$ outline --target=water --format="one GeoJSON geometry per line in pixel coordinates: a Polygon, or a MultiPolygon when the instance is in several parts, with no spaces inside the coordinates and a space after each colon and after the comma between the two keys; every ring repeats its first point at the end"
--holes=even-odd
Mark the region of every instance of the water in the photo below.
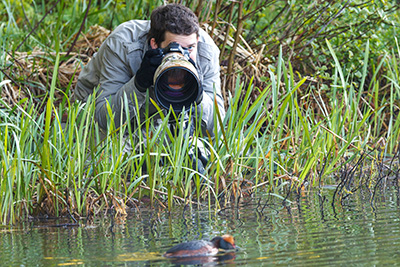
{"type": "Polygon", "coordinates": [[[372,207],[369,194],[359,194],[351,196],[341,203],[332,204],[332,190],[324,193],[326,199],[323,203],[317,194],[291,199],[294,203],[282,207],[282,200],[275,197],[263,197],[245,200],[237,207],[230,207],[215,213],[202,208],[178,208],[170,214],[162,210],[143,209],[139,212],[134,211],[125,219],[118,221],[112,221],[109,216],[79,227],[53,227],[66,221],[58,220],[34,221],[12,228],[0,228],[0,265],[13,266],[146,266],[170,266],[177,262],[163,258],[162,253],[177,243],[197,239],[210,239],[215,236],[230,233],[235,237],[235,242],[241,249],[235,253],[222,254],[217,257],[204,257],[188,263],[227,264],[261,266],[282,265],[301,266],[343,265],[360,266],[391,265],[400,263],[400,209],[396,192],[385,192],[372,207]]]}

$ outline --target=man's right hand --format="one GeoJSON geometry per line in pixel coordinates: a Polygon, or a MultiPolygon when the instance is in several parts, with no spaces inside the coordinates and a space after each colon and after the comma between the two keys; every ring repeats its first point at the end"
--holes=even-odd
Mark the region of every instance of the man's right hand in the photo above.
{"type": "Polygon", "coordinates": [[[146,52],[143,59],[139,69],[138,70],[135,77],[135,84],[138,90],[142,92],[145,92],[152,84],[153,86],[153,80],[155,72],[158,67],[161,63],[163,56],[162,49],[158,48],[156,49],[151,49],[146,52]]]}

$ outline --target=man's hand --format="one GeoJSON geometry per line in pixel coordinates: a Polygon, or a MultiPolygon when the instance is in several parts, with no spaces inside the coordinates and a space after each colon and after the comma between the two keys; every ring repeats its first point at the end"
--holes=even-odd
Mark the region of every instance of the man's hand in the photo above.
{"type": "Polygon", "coordinates": [[[141,65],[136,74],[135,79],[135,85],[139,91],[144,92],[152,85],[153,85],[153,78],[156,70],[161,63],[163,56],[162,50],[159,48],[155,49],[151,49],[146,52],[142,61],[141,65]]]}

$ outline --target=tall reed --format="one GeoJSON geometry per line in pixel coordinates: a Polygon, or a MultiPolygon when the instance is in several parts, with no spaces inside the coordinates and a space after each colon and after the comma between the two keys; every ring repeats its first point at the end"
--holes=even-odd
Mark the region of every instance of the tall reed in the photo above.
{"type": "MultiPolygon", "coordinates": [[[[77,102],[71,103],[66,94],[64,104],[57,107],[52,102],[53,87],[44,113],[40,112],[31,99],[23,99],[12,108],[2,101],[1,143],[1,216],[3,224],[31,214],[44,214],[80,216],[100,213],[105,208],[115,207],[123,215],[127,203],[146,194],[152,202],[172,208],[174,201],[200,201],[204,199],[221,204],[242,197],[251,191],[281,194],[282,186],[288,183],[298,186],[306,181],[315,186],[318,178],[325,183],[335,182],[329,178],[337,169],[345,158],[355,156],[362,151],[369,151],[382,130],[382,124],[376,124],[374,115],[380,111],[359,106],[366,94],[355,90],[351,82],[351,75],[344,73],[331,48],[332,59],[336,62],[335,81],[332,85],[330,102],[323,101],[320,92],[311,92],[307,96],[299,97],[299,88],[304,85],[306,78],[296,81],[291,65],[280,57],[278,68],[269,70],[272,78],[267,83],[267,89],[261,90],[252,85],[236,84],[235,95],[229,98],[229,104],[224,121],[216,111],[215,115],[215,139],[200,135],[199,125],[196,126],[194,138],[208,146],[211,153],[206,176],[199,173],[193,168],[188,152],[191,144],[188,130],[176,114],[159,112],[160,126],[155,128],[150,117],[143,121],[136,117],[138,129],[132,129],[129,123],[115,129],[111,109],[109,127],[106,133],[102,133],[94,121],[94,97],[85,104],[77,102]],[[172,130],[168,125],[171,120],[176,121],[176,130],[172,130]],[[128,139],[134,148],[127,152],[125,148],[128,139]],[[346,88],[346,94],[339,96],[338,88],[346,88]],[[312,106],[307,104],[316,100],[319,112],[312,106]],[[68,113],[66,121],[62,122],[62,113],[68,113]],[[250,99],[255,91],[258,95],[255,100],[250,99]],[[326,162],[322,176],[317,176],[326,162]]],[[[388,96],[390,130],[385,132],[386,153],[391,154],[397,149],[399,138],[399,122],[393,119],[398,111],[394,103],[399,94],[398,85],[398,74],[395,67],[388,70],[393,94],[388,96]]],[[[364,61],[368,63],[368,47],[367,43],[364,61]]]]}
{"type": "MultiPolygon", "coordinates": [[[[0,217],[3,224],[20,220],[29,215],[67,215],[74,218],[96,215],[112,207],[119,214],[125,214],[127,205],[134,206],[147,197],[151,204],[171,209],[175,203],[215,203],[219,207],[231,201],[238,201],[247,195],[268,193],[278,197],[292,188],[312,188],[318,185],[336,183],[333,176],[343,164],[359,157],[361,153],[375,151],[368,154],[371,161],[392,156],[399,148],[400,123],[398,119],[400,95],[398,61],[400,49],[396,38],[396,47],[376,63],[370,61],[370,43],[365,43],[361,76],[344,67],[338,58],[334,47],[327,40],[324,48],[332,61],[331,83],[325,87],[313,88],[309,77],[304,77],[293,68],[291,62],[284,60],[285,50],[280,48],[275,64],[269,64],[260,87],[260,81],[241,79],[236,70],[233,74],[235,82],[228,92],[226,116],[224,120],[218,111],[214,114],[215,138],[203,136],[197,123],[192,139],[183,119],[172,112],[158,112],[155,117],[147,116],[144,121],[126,115],[128,122],[117,129],[109,106],[109,128],[101,131],[94,120],[95,95],[86,103],[72,102],[73,81],[76,77],[72,74],[67,86],[60,88],[60,65],[66,61],[63,52],[69,48],[82,23],[87,24],[99,14],[103,14],[100,9],[89,14],[87,20],[71,11],[72,16],[58,4],[54,7],[60,16],[46,27],[41,23],[26,41],[22,41],[23,29],[16,23],[14,9],[7,4],[8,23],[0,25],[1,48],[10,47],[28,50],[34,47],[50,47],[51,52],[45,56],[48,66],[45,79],[49,86],[42,88],[25,77],[7,77],[9,64],[4,55],[0,55],[2,67],[0,89],[5,96],[14,96],[13,101],[0,100],[0,217]],[[209,162],[206,167],[206,174],[198,173],[188,153],[193,142],[201,142],[210,152],[209,162]],[[62,33],[65,38],[52,38],[42,33],[44,28],[62,33]],[[20,36],[19,43],[11,42],[11,36],[20,36]],[[34,98],[39,96],[46,100],[39,104],[34,98]],[[168,126],[172,120],[176,125],[174,130],[168,126]],[[156,128],[152,122],[157,119],[160,124],[156,128]],[[127,149],[127,142],[131,143],[132,149],[127,149]],[[41,92],[32,96],[34,90],[41,92]],[[14,27],[15,33],[8,32],[14,27]]],[[[133,7],[144,16],[160,1],[141,1],[147,5],[133,7]]],[[[129,14],[114,12],[110,23],[121,20],[129,14]]],[[[74,2],[73,9],[84,13],[86,2],[74,2]]],[[[100,8],[109,7],[113,2],[101,2],[100,8]]],[[[44,13],[48,12],[44,6],[35,6],[44,13]]],[[[211,9],[204,3],[204,11],[211,9]]],[[[230,14],[226,8],[220,11],[230,14]]],[[[128,110],[126,98],[124,110],[128,110]]],[[[33,64],[30,68],[35,69],[38,65],[33,64]]]]}

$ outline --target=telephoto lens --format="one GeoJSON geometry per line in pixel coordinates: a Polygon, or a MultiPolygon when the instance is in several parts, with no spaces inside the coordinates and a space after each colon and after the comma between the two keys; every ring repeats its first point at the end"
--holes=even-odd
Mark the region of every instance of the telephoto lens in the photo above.
{"type": "Polygon", "coordinates": [[[171,106],[175,112],[181,112],[183,109],[188,110],[192,104],[199,104],[202,99],[202,89],[198,73],[195,66],[189,61],[188,51],[186,51],[176,43],[171,43],[168,47],[163,50],[165,54],[160,65],[157,69],[154,76],[154,91],[157,102],[164,108],[169,109],[171,106]]]}

